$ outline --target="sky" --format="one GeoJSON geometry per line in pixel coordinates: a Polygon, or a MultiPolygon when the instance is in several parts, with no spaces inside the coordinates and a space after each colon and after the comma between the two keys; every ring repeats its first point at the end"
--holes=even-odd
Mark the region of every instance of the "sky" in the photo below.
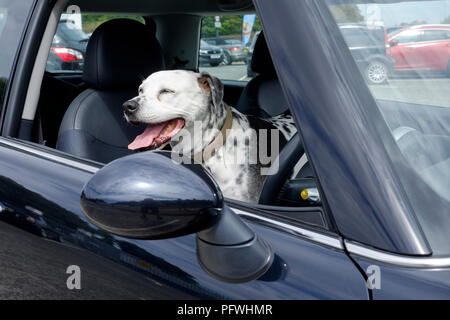
{"type": "Polygon", "coordinates": [[[404,22],[408,23],[417,20],[424,20],[430,24],[439,24],[445,17],[450,16],[450,0],[439,0],[437,1],[426,1],[402,2],[387,4],[368,4],[358,5],[362,14],[369,20],[372,18],[375,20],[379,17],[384,21],[384,26],[387,27],[397,26],[404,22]]]}

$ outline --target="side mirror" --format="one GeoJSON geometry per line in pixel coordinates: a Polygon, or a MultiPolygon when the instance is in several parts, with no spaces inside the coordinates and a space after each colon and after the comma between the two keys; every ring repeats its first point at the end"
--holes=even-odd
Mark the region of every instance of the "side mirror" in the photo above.
{"type": "Polygon", "coordinates": [[[392,47],[397,46],[399,44],[399,40],[391,40],[390,42],[389,40],[389,45],[392,47]]]}
{"type": "Polygon", "coordinates": [[[229,282],[241,282],[256,279],[269,268],[273,260],[273,253],[269,245],[255,234],[233,211],[223,204],[223,196],[218,186],[210,175],[200,164],[180,164],[172,160],[169,152],[143,152],[115,160],[98,171],[83,188],[80,201],[82,210],[88,220],[101,229],[120,236],[149,240],[170,238],[197,233],[197,246],[199,263],[205,271],[215,278],[229,282]]]}

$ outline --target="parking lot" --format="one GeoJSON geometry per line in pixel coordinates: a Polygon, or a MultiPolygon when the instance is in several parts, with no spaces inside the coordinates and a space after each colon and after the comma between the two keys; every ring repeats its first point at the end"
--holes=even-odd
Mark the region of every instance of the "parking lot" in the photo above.
{"type": "MultiPolygon", "coordinates": [[[[424,78],[420,78],[416,76],[402,77],[397,77],[389,79],[388,83],[380,85],[369,85],[372,92],[377,99],[393,100],[420,104],[424,104],[448,107],[450,99],[450,78],[442,76],[436,75],[424,78]]],[[[245,81],[251,80],[247,75],[247,65],[241,62],[237,62],[227,66],[223,65],[216,67],[201,67],[200,69],[218,77],[221,79],[245,81]]]]}
{"type": "Polygon", "coordinates": [[[200,69],[201,71],[205,71],[221,79],[232,80],[247,81],[251,79],[247,77],[247,65],[242,62],[235,62],[230,65],[220,65],[216,67],[209,67],[201,66],[200,69]]]}
{"type": "Polygon", "coordinates": [[[439,106],[449,107],[450,97],[450,78],[433,78],[429,77],[424,79],[418,78],[414,78],[390,79],[388,84],[382,85],[374,85],[370,86],[371,91],[377,99],[395,100],[398,101],[439,106]]]}

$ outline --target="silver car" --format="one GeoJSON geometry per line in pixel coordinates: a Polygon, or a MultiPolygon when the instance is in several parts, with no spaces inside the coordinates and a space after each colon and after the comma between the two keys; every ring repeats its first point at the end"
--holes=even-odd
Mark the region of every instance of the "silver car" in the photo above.
{"type": "Polygon", "coordinates": [[[208,44],[222,48],[224,52],[224,61],[223,59],[224,64],[229,65],[235,61],[242,61],[247,62],[248,53],[248,49],[242,44],[240,40],[235,39],[231,38],[206,38],[202,39],[208,43],[208,44]]]}

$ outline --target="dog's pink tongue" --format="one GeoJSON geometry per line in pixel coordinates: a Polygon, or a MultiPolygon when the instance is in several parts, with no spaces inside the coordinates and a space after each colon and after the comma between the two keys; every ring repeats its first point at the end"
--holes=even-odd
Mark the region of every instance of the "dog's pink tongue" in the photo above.
{"type": "Polygon", "coordinates": [[[135,150],[149,147],[150,146],[159,146],[169,140],[175,135],[183,128],[184,124],[184,120],[180,119],[173,119],[159,124],[153,125],[148,125],[144,132],[136,137],[132,143],[128,145],[128,149],[135,150]]]}
{"type": "Polygon", "coordinates": [[[128,149],[133,150],[149,147],[158,136],[166,125],[166,123],[160,123],[162,124],[153,125],[149,125],[142,134],[138,135],[131,144],[128,145],[128,149]]]}

